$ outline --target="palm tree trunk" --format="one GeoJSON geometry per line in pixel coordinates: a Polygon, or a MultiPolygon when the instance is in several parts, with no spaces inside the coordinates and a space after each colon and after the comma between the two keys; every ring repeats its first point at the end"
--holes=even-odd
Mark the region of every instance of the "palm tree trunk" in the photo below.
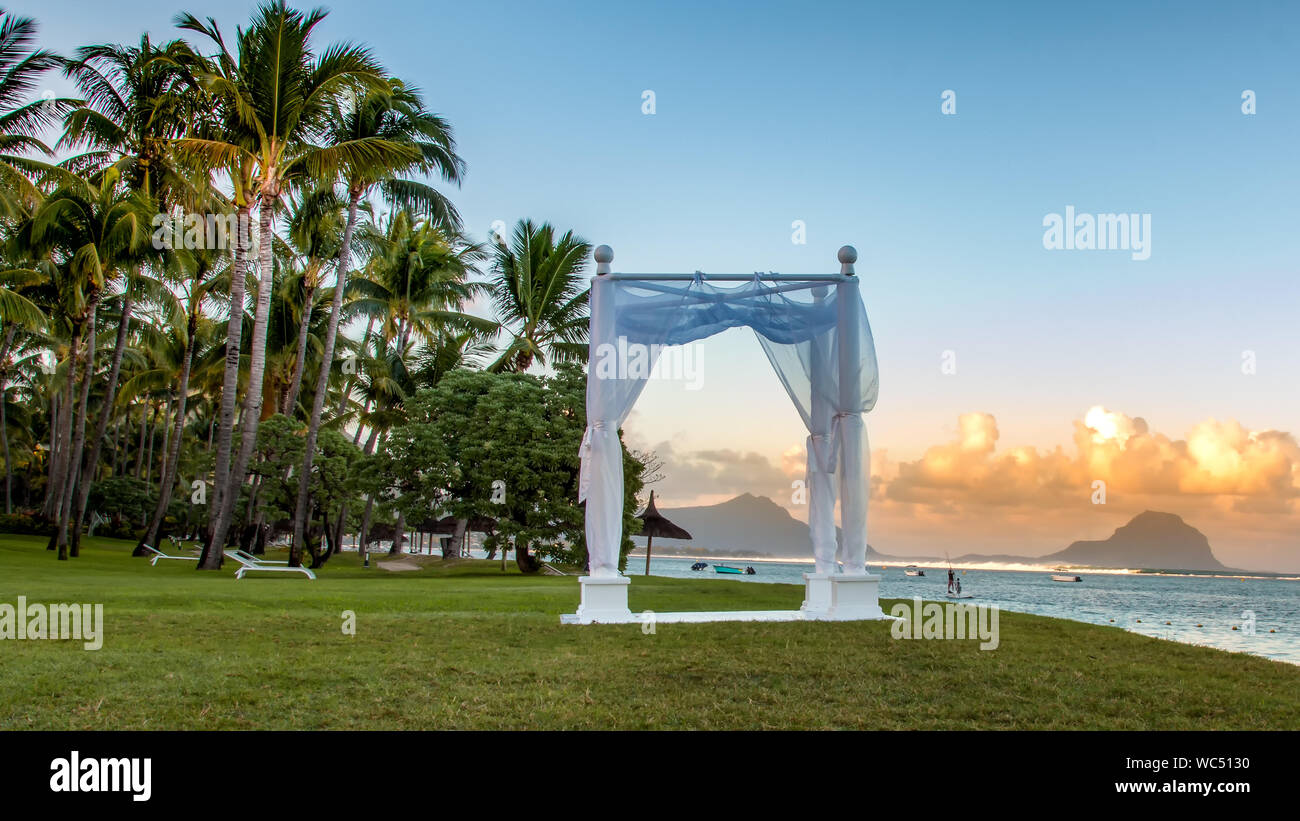
{"type": "MultiPolygon", "coordinates": [[[[347,403],[352,389],[356,381],[355,377],[347,380],[340,394],[338,406],[336,412],[336,417],[341,417],[347,409],[347,403]]],[[[366,329],[363,335],[359,348],[361,355],[364,355],[372,332],[375,317],[371,316],[368,319],[366,329]]],[[[358,425],[357,432],[357,438],[353,438],[356,445],[360,432],[360,425],[358,425]]]]}
{"type": "Polygon", "coordinates": [[[132,306],[128,282],[128,291],[125,295],[103,404],[95,434],[81,480],[79,491],[74,499],[72,541],[72,555],[78,555],[81,530],[84,522],[86,504],[91,485],[97,472],[104,438],[106,434],[116,396],[116,389],[129,328],[132,306]]]}
{"type": "MultiPolygon", "coordinates": [[[[64,437],[65,427],[70,439],[71,415],[73,387],[69,381],[75,372],[75,359],[80,347],[80,336],[78,327],[69,341],[69,352],[65,361],[68,372],[62,392],[56,391],[52,401],[51,450],[47,477],[46,498],[42,508],[42,516],[52,521],[57,518],[64,481],[64,461],[67,451],[64,437]]],[[[51,539],[50,550],[54,547],[55,540],[51,539]]]]}
{"type": "Polygon", "coordinates": [[[299,484],[294,519],[294,535],[289,558],[290,566],[298,566],[309,513],[309,491],[314,456],[333,357],[346,282],[349,259],[349,249],[356,223],[360,194],[356,193],[350,199],[348,217],[337,260],[335,287],[322,353],[322,358],[306,438],[303,465],[299,475],[299,484]]]}
{"type": "Polygon", "coordinates": [[[166,400],[162,407],[162,418],[163,439],[160,454],[160,483],[168,468],[168,457],[170,450],[172,425],[171,424],[172,415],[175,404],[174,391],[169,388],[166,400]]]}
{"type": "MultiPolygon", "coordinates": [[[[99,293],[97,289],[88,300],[87,317],[83,322],[88,329],[85,333],[86,342],[81,390],[76,415],[75,437],[68,455],[64,489],[59,512],[59,521],[57,529],[59,560],[68,558],[68,534],[74,497],[77,491],[85,440],[85,432],[90,390],[93,379],[97,316],[99,293]]],[[[70,377],[76,370],[74,358],[70,377]]]]}
{"type": "MultiPolygon", "coordinates": [[[[157,438],[157,423],[150,426],[147,444],[147,451],[145,461],[145,474],[144,478],[147,483],[152,483],[152,478],[153,456],[155,443],[157,438]]],[[[151,403],[149,406],[149,419],[151,423],[153,422],[153,418],[156,414],[156,409],[151,403]]],[[[165,418],[161,423],[166,424],[165,418]]]]}
{"type": "Polygon", "coordinates": [[[222,552],[235,506],[247,475],[247,467],[255,446],[264,393],[261,389],[266,365],[266,341],[272,285],[272,257],[274,209],[277,203],[274,198],[263,197],[259,206],[259,258],[260,278],[254,328],[251,342],[249,386],[246,392],[242,416],[240,448],[227,479],[225,491],[219,494],[222,500],[213,529],[212,537],[205,549],[198,569],[219,569],[223,556],[222,552]]]}
{"type": "Polygon", "coordinates": [[[7,431],[6,394],[7,389],[8,357],[16,331],[16,326],[11,323],[6,332],[3,346],[0,350],[0,441],[3,445],[3,455],[5,467],[5,515],[12,514],[12,469],[7,431]]]}
{"type": "Polygon", "coordinates": [[[367,500],[366,506],[363,515],[359,533],[359,552],[364,565],[368,560],[368,542],[370,525],[373,513],[374,499],[371,495],[367,500]]]}
{"type": "MultiPolygon", "coordinates": [[[[52,382],[51,386],[50,429],[50,453],[48,459],[48,472],[54,471],[61,454],[62,420],[63,407],[64,403],[62,391],[52,382]]],[[[50,500],[56,495],[53,491],[54,485],[47,477],[46,499],[42,508],[42,515],[46,518],[52,518],[52,507],[55,502],[50,500]]]]}
{"type": "MultiPolygon", "coordinates": [[[[360,438],[365,426],[360,419],[369,412],[371,405],[369,399],[365,399],[362,405],[361,413],[357,421],[356,431],[354,431],[353,444],[355,445],[359,444],[360,438]]],[[[372,427],[371,431],[372,435],[374,431],[372,427]]]]}
{"type": "Polygon", "coordinates": [[[401,320],[400,325],[398,352],[399,357],[404,361],[406,349],[409,342],[409,336],[412,325],[406,318],[401,320]]]}
{"type": "Polygon", "coordinates": [[[147,403],[142,403],[141,408],[141,415],[140,434],[138,446],[136,453],[134,478],[138,479],[142,478],[147,430],[147,421],[148,407],[147,403]]]}
{"type": "Polygon", "coordinates": [[[5,468],[4,482],[5,486],[5,511],[6,515],[12,514],[12,495],[11,491],[12,479],[12,472],[10,452],[7,431],[7,420],[5,390],[4,385],[6,380],[6,376],[0,375],[0,443],[2,443],[5,468]]]}
{"type": "Polygon", "coordinates": [[[186,413],[189,382],[195,350],[195,336],[197,328],[197,315],[191,314],[188,325],[187,339],[179,385],[179,393],[174,436],[170,438],[169,451],[164,457],[159,499],[149,525],[133,552],[133,556],[145,556],[144,545],[157,546],[159,532],[171,500],[175,485],[185,417],[186,413]]]}
{"type": "Polygon", "coordinates": [[[304,305],[298,331],[297,352],[291,383],[283,405],[282,412],[286,415],[292,415],[292,411],[297,402],[298,396],[301,388],[310,323],[313,311],[316,288],[313,285],[305,288],[304,305]]]}
{"type": "MultiPolygon", "coordinates": [[[[208,538],[199,567],[207,569],[219,569],[223,555],[220,548],[211,550],[211,536],[224,505],[224,497],[229,485],[230,454],[235,416],[240,367],[248,250],[251,239],[247,230],[251,205],[237,209],[237,240],[235,244],[230,295],[230,312],[227,333],[224,377],[220,408],[214,475],[214,488],[209,515],[208,538]]],[[[250,391],[255,390],[255,383],[250,383],[250,391]]]]}
{"type": "Polygon", "coordinates": [[[340,506],[339,514],[337,520],[334,530],[333,541],[336,548],[336,552],[341,553],[343,548],[343,539],[348,510],[348,503],[345,498],[340,506]]]}
{"type": "MultiPolygon", "coordinates": [[[[66,455],[70,445],[65,443],[71,439],[74,404],[76,361],[79,355],[81,336],[81,329],[79,325],[74,331],[69,348],[68,369],[63,396],[60,402],[57,437],[59,445],[58,452],[66,455]]],[[[50,507],[49,517],[55,521],[56,528],[46,549],[55,550],[59,542],[57,524],[62,505],[62,497],[65,487],[63,466],[52,466],[52,472],[58,470],[58,481],[47,488],[47,499],[52,497],[53,503],[50,507]]],[[[59,559],[66,559],[66,555],[60,555],[59,559]]],[[[57,461],[62,461],[63,456],[59,456],[57,461]]]]}
{"type": "MultiPolygon", "coordinates": [[[[373,497],[368,496],[366,507],[364,511],[359,534],[359,554],[364,564],[367,560],[368,552],[368,545],[367,541],[369,526],[373,510],[373,497]]],[[[367,457],[373,453],[379,437],[378,429],[372,428],[365,450],[367,457]]]]}

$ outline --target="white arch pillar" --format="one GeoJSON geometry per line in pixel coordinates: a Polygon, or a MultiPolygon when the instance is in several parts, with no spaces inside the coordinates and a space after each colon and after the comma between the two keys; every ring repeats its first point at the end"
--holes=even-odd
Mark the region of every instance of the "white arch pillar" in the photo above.
{"type": "MultiPolygon", "coordinates": [[[[592,391],[589,372],[588,428],[583,441],[584,479],[580,493],[586,503],[585,532],[591,564],[590,576],[579,577],[583,597],[576,614],[561,617],[564,623],[629,623],[651,619],[658,622],[839,620],[886,619],[878,604],[878,577],[866,572],[866,506],[863,455],[863,422],[861,412],[837,413],[825,402],[826,386],[815,384],[810,408],[812,419],[808,444],[810,527],[818,572],[805,574],[807,593],[800,610],[703,613],[632,614],[628,605],[629,579],[609,565],[608,556],[617,557],[622,535],[623,482],[621,448],[615,411],[602,407],[601,390],[592,391]],[[834,517],[835,491],[834,476],[826,470],[828,459],[838,461],[843,539],[838,556],[844,563],[843,572],[836,572],[834,517]],[[592,477],[587,465],[599,465],[604,472],[592,477]]],[[[858,325],[861,300],[853,267],[858,254],[850,245],[839,249],[840,276],[811,277],[771,275],[767,279],[790,282],[834,279],[837,289],[837,318],[839,406],[856,408],[860,402],[861,354],[858,325]]],[[[590,342],[593,355],[590,368],[595,368],[595,353],[603,345],[617,345],[611,249],[602,245],[594,251],[597,267],[591,290],[590,342]]],[[[644,279],[689,279],[672,275],[647,275],[644,279]]],[[[814,344],[814,357],[830,354],[814,344]]],[[[713,279],[737,280],[749,277],[725,275],[713,279]]],[[[825,374],[825,368],[814,367],[813,374],[825,374]]]]}

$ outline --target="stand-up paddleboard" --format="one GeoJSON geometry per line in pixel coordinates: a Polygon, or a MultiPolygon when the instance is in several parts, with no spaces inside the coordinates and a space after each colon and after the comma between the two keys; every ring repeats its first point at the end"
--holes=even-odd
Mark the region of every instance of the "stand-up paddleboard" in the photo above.
{"type": "Polygon", "coordinates": [[[948,556],[947,552],[945,552],[945,558],[948,562],[949,585],[945,595],[948,599],[968,599],[975,598],[973,594],[960,591],[960,582],[955,579],[954,569],[948,556]],[[957,588],[953,587],[955,581],[957,588]]]}

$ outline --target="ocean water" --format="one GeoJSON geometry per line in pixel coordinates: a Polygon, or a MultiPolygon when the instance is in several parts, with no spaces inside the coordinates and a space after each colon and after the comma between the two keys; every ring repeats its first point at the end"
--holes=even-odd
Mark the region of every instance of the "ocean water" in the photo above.
{"type": "MultiPolygon", "coordinates": [[[[975,594],[966,603],[996,605],[1002,610],[1028,613],[1117,627],[1150,636],[1256,655],[1300,665],[1300,577],[1183,575],[1163,573],[1071,570],[1084,579],[1081,583],[1052,582],[1049,570],[955,568],[965,593],[975,594]],[[1246,629],[1250,613],[1254,615],[1254,634],[1246,629]]],[[[718,559],[717,563],[742,568],[753,565],[755,576],[717,575],[711,567],[699,572],[689,570],[697,558],[651,558],[652,575],[687,578],[740,580],[745,583],[776,583],[803,584],[802,573],[812,571],[812,564],[748,559],[718,559]]],[[[881,576],[880,597],[945,601],[947,567],[925,567],[926,577],[907,577],[901,565],[869,565],[870,572],[881,576]]],[[[626,575],[644,573],[644,556],[631,556],[626,575]]]]}

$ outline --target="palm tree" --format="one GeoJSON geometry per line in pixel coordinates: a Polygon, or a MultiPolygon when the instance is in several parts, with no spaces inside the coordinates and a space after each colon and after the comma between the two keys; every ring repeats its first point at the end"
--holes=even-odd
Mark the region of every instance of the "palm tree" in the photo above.
{"type": "MultiPolygon", "coordinates": [[[[367,324],[360,343],[352,343],[362,361],[375,362],[373,357],[367,360],[377,323],[378,337],[386,342],[396,341],[395,355],[404,357],[413,349],[412,338],[424,342],[426,350],[457,343],[478,359],[484,355],[481,342],[499,331],[498,324],[462,310],[475,298],[488,293],[485,283],[465,281],[483,255],[480,247],[453,233],[450,237],[408,211],[398,211],[382,227],[372,222],[363,225],[358,233],[358,243],[368,257],[367,265],[350,280],[349,290],[353,295],[344,312],[350,317],[365,317],[367,324]]],[[[365,365],[355,369],[356,376],[344,383],[337,413],[342,418],[347,408],[349,395],[365,373],[365,365]]],[[[363,389],[360,416],[368,414],[372,400],[363,389]]],[[[359,425],[353,443],[360,443],[361,429],[359,425]]],[[[416,367],[429,369],[427,360],[416,367]]]]}
{"type": "MultiPolygon", "coordinates": [[[[398,347],[393,340],[380,336],[373,337],[360,370],[359,386],[366,410],[358,420],[358,436],[363,426],[370,430],[363,452],[369,457],[381,445],[389,430],[405,421],[404,401],[407,396],[414,392],[416,383],[407,367],[408,352],[398,347]]],[[[372,519],[375,498],[368,495],[360,526],[359,549],[364,560],[368,552],[369,527],[372,519]]],[[[399,550],[404,528],[404,520],[399,516],[396,535],[393,542],[393,552],[399,550]]]]}
{"type": "Polygon", "coordinates": [[[510,246],[497,244],[492,269],[492,301],[498,318],[511,338],[489,370],[524,372],[536,361],[544,365],[551,361],[586,361],[588,322],[587,311],[589,293],[582,272],[591,251],[591,245],[570,231],[556,239],[554,227],[547,223],[538,226],[529,220],[521,220],[516,226],[510,246]]]}
{"type": "Polygon", "coordinates": [[[39,200],[39,192],[30,177],[57,174],[56,167],[28,157],[33,153],[48,157],[54,154],[38,136],[76,105],[77,101],[62,98],[32,99],[42,74],[61,65],[61,59],[49,51],[34,48],[37,26],[33,19],[11,15],[0,7],[0,216],[10,220],[30,213],[39,200]]]}
{"type": "Polygon", "coordinates": [[[43,202],[28,226],[33,247],[50,249],[63,274],[60,302],[63,313],[71,325],[65,406],[60,437],[66,447],[61,481],[49,490],[58,495],[56,537],[60,560],[67,557],[68,527],[81,473],[87,408],[94,369],[95,338],[98,306],[108,283],[131,269],[142,256],[152,233],[151,225],[153,209],[148,200],[124,187],[117,169],[107,169],[96,183],[82,179],[61,187],[43,202]],[[72,415],[78,360],[84,359],[74,435],[72,415]]]}
{"type": "Polygon", "coordinates": [[[483,248],[468,241],[459,232],[449,232],[409,210],[399,210],[391,215],[385,227],[369,224],[362,227],[359,242],[366,250],[370,260],[357,278],[352,310],[379,321],[382,338],[397,341],[396,349],[404,355],[413,339],[431,343],[447,332],[476,331],[482,333],[493,333],[500,329],[497,323],[468,313],[465,309],[473,300],[489,293],[487,284],[467,280],[483,257],[483,248]]]}
{"type": "MultiPolygon", "coordinates": [[[[29,381],[39,366],[38,358],[44,350],[40,333],[32,331],[41,327],[42,321],[31,322],[27,327],[0,311],[0,315],[6,316],[3,340],[0,344],[0,448],[2,448],[5,467],[5,514],[12,514],[12,467],[9,437],[9,425],[10,419],[8,394],[11,368],[25,381],[29,381]]],[[[30,275],[22,271],[10,271],[0,275],[0,282],[6,287],[16,280],[20,282],[29,279],[30,275]]],[[[45,319],[35,305],[28,302],[32,310],[38,312],[40,320],[45,319]]]]}
{"type": "Polygon", "coordinates": [[[168,150],[171,141],[186,134],[200,114],[198,96],[186,92],[195,83],[187,64],[185,45],[177,40],[156,48],[148,34],[144,34],[136,47],[104,43],[80,48],[75,59],[66,62],[62,73],[75,82],[86,103],[65,116],[64,132],[57,147],[84,150],[60,164],[81,175],[93,175],[110,166],[117,167],[128,187],[158,200],[164,212],[170,204],[191,199],[196,193],[190,182],[173,163],[168,150]]]}
{"type": "MultiPolygon", "coordinates": [[[[83,175],[100,175],[109,167],[118,170],[128,187],[156,204],[157,213],[167,213],[173,204],[188,203],[195,206],[200,198],[210,197],[204,186],[195,187],[172,162],[168,151],[169,141],[185,134],[198,115],[198,97],[185,92],[194,82],[185,58],[184,44],[177,40],[156,49],[146,33],[137,47],[103,44],[84,47],[63,68],[64,75],[74,80],[86,103],[67,115],[58,147],[84,150],[60,165],[83,175]]],[[[72,537],[74,552],[81,532],[91,482],[97,469],[103,441],[115,405],[117,385],[136,296],[131,277],[128,273],[104,399],[72,515],[72,537]]]]}
{"type": "Polygon", "coordinates": [[[123,389],[128,395],[166,388],[176,395],[176,421],[163,459],[159,499],[149,524],[136,548],[134,555],[144,555],[143,545],[156,545],[162,523],[173,494],[178,469],[192,373],[196,358],[201,348],[200,330],[212,324],[203,316],[203,308],[212,292],[226,282],[231,270],[222,270],[220,256],[209,250],[178,251],[168,257],[167,273],[170,279],[182,286],[185,292],[183,300],[176,300],[167,313],[172,320],[161,334],[153,332],[159,338],[151,347],[158,355],[155,360],[162,365],[137,374],[123,389]]]}
{"type": "MultiPolygon", "coordinates": [[[[244,127],[237,95],[228,94],[222,101],[209,92],[213,76],[219,76],[227,88],[238,87],[240,66],[226,48],[220,30],[210,18],[206,27],[191,16],[182,16],[177,19],[178,26],[205,34],[217,44],[218,52],[211,60],[192,51],[182,52],[176,59],[196,77],[191,91],[213,110],[197,124],[190,142],[175,141],[172,145],[174,157],[189,169],[209,172],[224,172],[231,186],[231,203],[235,210],[236,229],[226,328],[225,360],[218,411],[213,496],[208,510],[219,512],[230,472],[230,456],[244,344],[243,332],[251,238],[248,228],[255,197],[253,178],[255,163],[247,151],[233,152],[226,159],[210,159],[212,142],[219,148],[224,137],[238,135],[244,127]]],[[[221,555],[206,551],[199,567],[220,567],[221,555]]],[[[210,512],[208,524],[209,541],[218,516],[216,512],[210,512]]]]}
{"type": "Polygon", "coordinates": [[[439,333],[431,342],[427,343],[417,352],[410,370],[413,382],[421,388],[434,388],[448,372],[461,369],[481,369],[487,362],[493,351],[491,343],[491,333],[475,329],[456,331],[449,328],[439,333]]]}
{"type": "MultiPolygon", "coordinates": [[[[279,1],[261,5],[248,29],[239,31],[235,53],[230,53],[214,20],[203,22],[188,13],[177,18],[179,27],[207,36],[220,51],[199,78],[220,110],[221,130],[209,138],[185,137],[175,143],[182,154],[203,160],[211,168],[241,169],[259,208],[259,282],[240,448],[227,477],[216,485],[211,533],[199,569],[218,569],[237,495],[246,478],[261,410],[266,334],[272,285],[272,240],[275,213],[285,190],[295,183],[329,179],[349,163],[364,164],[376,152],[373,145],[353,142],[315,146],[310,141],[325,131],[330,103],[347,87],[380,85],[382,71],[367,49],[348,44],[334,45],[318,55],[312,50],[311,35],[327,13],[318,9],[304,15],[279,1]]],[[[220,441],[228,454],[233,422],[233,401],[222,413],[220,441]]],[[[227,373],[226,387],[232,393],[238,377],[227,373]]],[[[220,480],[224,461],[219,447],[217,468],[220,480]]]]}
{"type": "Polygon", "coordinates": [[[428,214],[447,230],[459,229],[459,215],[442,194],[426,184],[402,178],[411,173],[436,173],[449,182],[460,182],[465,163],[456,153],[450,126],[440,117],[425,110],[418,92],[393,79],[383,89],[364,89],[337,99],[331,108],[327,144],[332,147],[366,146],[368,151],[353,151],[340,164],[342,183],[347,188],[348,216],[336,266],[336,283],[309,422],[294,518],[294,550],[289,558],[292,566],[304,537],[309,510],[308,498],[315,450],[333,358],[346,283],[350,246],[357,220],[359,201],[377,185],[390,203],[428,214]]]}
{"type": "MultiPolygon", "coordinates": [[[[296,266],[284,284],[288,291],[287,296],[298,323],[294,361],[289,371],[288,388],[280,407],[282,413],[292,416],[300,394],[307,363],[308,341],[311,327],[322,319],[322,314],[316,311],[317,299],[322,293],[330,295],[331,303],[335,302],[332,289],[321,290],[327,263],[338,259],[346,219],[344,215],[345,205],[331,186],[295,198],[287,219],[288,248],[296,258],[288,261],[290,266],[296,266]]],[[[316,336],[318,349],[323,349],[325,333],[316,336]]],[[[361,210],[369,214],[369,205],[363,203],[361,210]]],[[[325,318],[322,332],[329,326],[329,319],[325,318]]],[[[340,309],[337,313],[347,315],[347,309],[340,309]]]]}

